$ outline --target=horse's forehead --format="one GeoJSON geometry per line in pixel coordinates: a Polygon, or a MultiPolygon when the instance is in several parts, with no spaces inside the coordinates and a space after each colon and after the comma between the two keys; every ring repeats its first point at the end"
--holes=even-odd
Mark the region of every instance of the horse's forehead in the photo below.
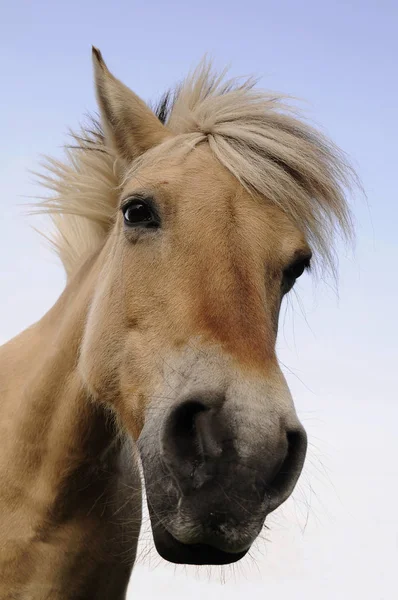
{"type": "Polygon", "coordinates": [[[154,194],[163,206],[165,212],[184,214],[185,218],[178,220],[185,228],[188,222],[200,226],[205,215],[210,218],[218,217],[221,228],[225,220],[237,222],[251,237],[255,235],[266,244],[266,239],[273,248],[279,247],[282,254],[291,255],[295,248],[308,248],[305,235],[293,223],[286,213],[265,197],[253,197],[237,179],[213,155],[209,147],[205,144],[182,156],[171,156],[141,167],[126,183],[125,195],[142,189],[154,194]]]}
{"type": "Polygon", "coordinates": [[[158,191],[164,199],[169,196],[176,201],[181,201],[201,197],[203,201],[210,200],[217,195],[220,199],[238,194],[248,194],[239,182],[212,154],[208,146],[204,145],[182,155],[166,156],[148,164],[144,164],[126,181],[126,190],[143,187],[149,190],[158,191]]]}

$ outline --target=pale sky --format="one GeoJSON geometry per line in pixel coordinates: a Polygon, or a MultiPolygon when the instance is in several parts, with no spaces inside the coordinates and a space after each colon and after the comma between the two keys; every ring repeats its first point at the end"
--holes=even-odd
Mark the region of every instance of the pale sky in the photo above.
{"type": "MultiPolygon", "coordinates": [[[[314,286],[308,275],[298,287],[298,298],[291,297],[279,336],[279,354],[301,418],[310,436],[310,449],[305,470],[294,496],[269,518],[269,527],[249,558],[224,571],[170,566],[154,553],[135,568],[130,585],[130,598],[194,599],[206,596],[206,600],[268,597],[279,600],[388,600],[396,598],[396,571],[398,564],[398,470],[397,317],[398,299],[397,266],[398,262],[397,141],[397,52],[398,4],[394,1],[308,1],[227,0],[177,1],[87,1],[49,2],[1,2],[1,169],[0,307],[1,315],[0,342],[4,342],[39,318],[52,306],[64,286],[63,269],[31,227],[39,221],[23,216],[25,197],[40,194],[27,171],[38,169],[39,153],[60,156],[67,128],[78,124],[85,112],[95,110],[90,53],[91,43],[100,47],[111,70],[146,100],[156,99],[167,88],[181,79],[207,51],[221,68],[230,63],[232,75],[258,74],[261,86],[300,97],[309,118],[321,126],[351,158],[366,191],[367,201],[357,193],[352,200],[357,224],[356,252],[341,251],[338,296],[329,280],[314,286]]],[[[150,543],[150,535],[144,526],[143,547],[150,543]]]]}

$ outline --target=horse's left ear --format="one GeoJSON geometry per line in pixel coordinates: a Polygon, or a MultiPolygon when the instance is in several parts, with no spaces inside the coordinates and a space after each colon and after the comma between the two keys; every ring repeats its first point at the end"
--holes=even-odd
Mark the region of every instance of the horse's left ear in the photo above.
{"type": "Polygon", "coordinates": [[[146,104],[126,86],[112,75],[108,69],[99,50],[93,47],[93,58],[97,98],[102,118],[102,122],[107,140],[116,150],[123,159],[130,162],[151,148],[159,144],[172,136],[168,129],[162,124],[146,104]]]}

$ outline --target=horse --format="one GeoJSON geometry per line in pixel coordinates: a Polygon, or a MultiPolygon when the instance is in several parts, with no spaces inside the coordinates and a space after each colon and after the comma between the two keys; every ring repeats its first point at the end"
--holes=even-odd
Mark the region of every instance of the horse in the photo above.
{"type": "Polygon", "coordinates": [[[153,109],[110,72],[99,50],[92,48],[99,117],[75,134],[64,161],[48,159],[41,183],[51,191],[36,208],[50,215],[54,226],[51,240],[66,271],[66,286],[60,298],[43,318],[4,345],[0,352],[0,599],[123,600],[136,556],[142,513],[142,483],[145,488],[155,547],[162,558],[176,564],[221,565],[236,562],[246,554],[261,531],[268,514],[278,508],[292,493],[303,467],[308,440],[278,361],[275,348],[281,304],[300,276],[314,264],[333,266],[335,233],[350,235],[352,221],[347,195],[352,169],[344,155],[327,137],[304,120],[284,97],[259,90],[254,80],[228,79],[205,60],[153,109]]]}

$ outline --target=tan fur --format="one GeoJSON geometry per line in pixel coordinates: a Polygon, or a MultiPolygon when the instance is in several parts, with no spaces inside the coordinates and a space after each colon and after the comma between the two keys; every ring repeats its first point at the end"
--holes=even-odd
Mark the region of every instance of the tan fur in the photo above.
{"type": "Polygon", "coordinates": [[[129,464],[121,478],[118,465],[120,450],[113,419],[102,407],[93,405],[77,371],[76,361],[84,324],[84,317],[95,277],[95,268],[91,259],[70,284],[55,306],[44,318],[0,349],[0,373],[1,389],[0,422],[1,445],[0,460],[0,600],[11,598],[31,600],[86,598],[122,598],[120,590],[125,589],[135,553],[135,542],[140,522],[140,485],[134,454],[130,453],[129,464]]]}
{"type": "MultiPolygon", "coordinates": [[[[328,266],[333,266],[333,236],[340,231],[347,236],[351,236],[351,216],[344,196],[355,177],[342,152],[320,133],[296,116],[297,111],[287,104],[287,98],[253,88],[253,81],[224,80],[223,75],[214,75],[208,62],[203,62],[175,92],[175,99],[166,127],[175,135],[151,153],[145,155],[144,162],[172,152],[182,154],[204,142],[208,143],[215,157],[250,191],[268,199],[291,217],[317,251],[317,259],[325,261],[328,266]]],[[[93,249],[98,248],[99,238],[105,238],[113,222],[117,201],[106,202],[106,198],[115,199],[117,187],[123,182],[123,170],[113,144],[107,144],[100,132],[88,132],[74,138],[78,148],[67,149],[68,163],[49,161],[49,175],[42,178],[43,184],[55,192],[55,196],[44,201],[40,209],[55,215],[55,245],[69,274],[79,262],[79,256],[85,254],[88,246],[93,249]]]]}
{"type": "MultiPolygon", "coordinates": [[[[3,347],[0,354],[1,403],[0,408],[0,599],[123,599],[134,557],[140,521],[139,482],[130,437],[138,439],[150,406],[167,407],[175,390],[166,377],[169,357],[193,348],[193,356],[208,352],[221,357],[218,367],[226,377],[237,373],[249,391],[252,379],[267,385],[274,402],[272,410],[295,422],[289,394],[274,353],[283,271],[298,256],[308,254],[310,246],[328,260],[334,228],[349,229],[349,213],[342,191],[348,175],[334,148],[317,133],[288,113],[278,98],[256,91],[247,82],[234,88],[213,76],[204,64],[180,88],[166,127],[157,121],[147,106],[110,74],[97,50],[94,55],[98,94],[105,132],[97,131],[74,137],[77,147],[68,150],[69,165],[51,161],[43,183],[56,193],[40,207],[51,214],[56,227],[55,245],[68,274],[68,286],[57,304],[42,320],[3,347]],[[162,230],[149,233],[124,229],[120,200],[142,192],[154,198],[162,215],[162,230]]],[[[188,377],[193,365],[187,364],[181,377],[188,377]]]]}

